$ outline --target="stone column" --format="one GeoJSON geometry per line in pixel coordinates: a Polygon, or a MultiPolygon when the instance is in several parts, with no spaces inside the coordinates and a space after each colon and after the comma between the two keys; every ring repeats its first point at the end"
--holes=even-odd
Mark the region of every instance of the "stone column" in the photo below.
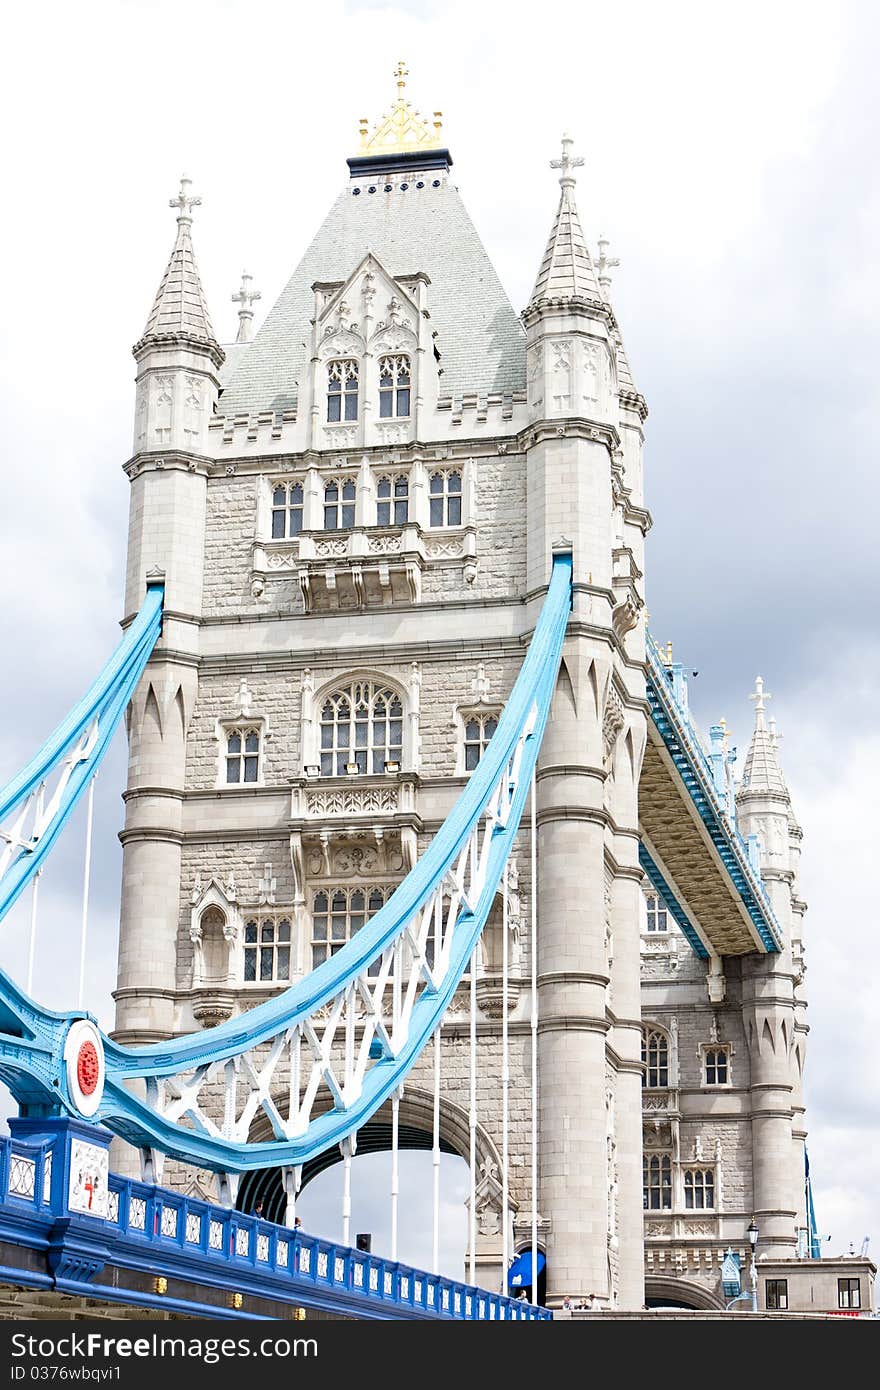
{"type": "Polygon", "coordinates": [[[793,1087],[789,1052],[795,1015],[791,1005],[791,982],[785,959],[788,950],[779,957],[754,956],[743,959],[743,1025],[749,1049],[751,1073],[750,1090],[753,1172],[753,1213],[760,1232],[760,1252],[785,1257],[793,1254],[798,1203],[793,1158],[793,1087]]]}
{"type": "Polygon", "coordinates": [[[611,886],[611,967],[612,987],[611,1012],[615,1020],[610,1042],[617,1061],[615,1078],[616,1174],[618,1188],[617,1225],[618,1304],[621,1308],[640,1309],[644,1302],[644,1226],[643,1215],[640,919],[642,873],[638,860],[638,781],[646,735],[644,714],[630,710],[618,735],[613,753],[613,785],[611,789],[611,808],[614,821],[613,846],[615,868],[611,886]]]}
{"type": "Polygon", "coordinates": [[[537,777],[538,858],[539,1124],[540,1210],[550,1218],[547,1255],[547,1302],[558,1307],[565,1294],[608,1296],[607,1229],[608,1193],[605,1095],[606,987],[603,772],[596,754],[595,701],[591,699],[589,642],[577,638],[568,640],[541,753],[537,777]]]}

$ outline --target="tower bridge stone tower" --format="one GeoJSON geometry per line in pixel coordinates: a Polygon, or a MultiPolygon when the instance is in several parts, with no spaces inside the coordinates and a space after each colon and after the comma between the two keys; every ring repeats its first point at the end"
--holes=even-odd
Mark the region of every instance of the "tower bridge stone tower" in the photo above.
{"type": "MultiPolygon", "coordinates": [[[[741,1245],[752,1213],[780,1252],[804,1222],[801,1189],[804,1028],[797,827],[761,702],[738,805],[789,943],[779,957],[740,956],[706,970],[646,882],[640,862],[639,785],[647,734],[642,451],[647,405],[635,386],[610,296],[608,242],[593,260],[577,213],[571,140],[563,139],[559,203],[528,306],[514,313],[454,184],[438,113],[428,122],[406,101],[401,68],[396,102],[349,160],[349,180],[257,334],[250,333],[255,292],[242,280],[238,340],[223,350],[212,328],[192,249],[190,180],[181,183],[176,244],[135,357],[138,362],[126,614],[137,611],[148,570],[165,571],[165,629],[131,712],[116,1037],[141,1044],[218,1022],[268,997],[321,962],[378,910],[446,817],[491,736],[536,622],[556,547],[573,553],[574,609],[537,774],[538,878],[533,884],[525,832],[509,867],[510,1211],[502,1211],[499,1067],[503,912],[492,912],[478,957],[477,1256],[483,1281],[500,1279],[501,1224],[511,1220],[517,1246],[526,1245],[535,1201],[551,1301],[593,1292],[604,1306],[640,1307],[647,1295],[717,1305],[721,1252],[741,1245]],[[531,908],[537,892],[540,1189],[532,1193],[529,1166],[531,908]]],[[[446,1146],[468,1153],[468,989],[455,996],[442,1031],[441,1132],[446,1146]]],[[[418,1136],[430,1105],[431,1061],[418,1063],[403,1098],[400,1121],[418,1136]]]]}

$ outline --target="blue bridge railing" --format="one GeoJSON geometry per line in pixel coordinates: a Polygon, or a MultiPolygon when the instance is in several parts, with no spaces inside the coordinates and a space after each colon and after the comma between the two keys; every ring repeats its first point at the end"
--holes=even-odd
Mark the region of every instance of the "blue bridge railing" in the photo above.
{"type": "MultiPolygon", "coordinates": [[[[71,1167],[57,1139],[30,1145],[13,1138],[0,1138],[0,1243],[7,1242],[0,1278],[27,1285],[148,1306],[170,1306],[162,1294],[144,1292],[142,1281],[128,1294],[115,1271],[113,1287],[101,1281],[104,1265],[164,1276],[196,1286],[219,1288],[278,1302],[366,1318],[420,1318],[476,1321],[549,1319],[553,1315],[544,1308],[390,1260],[170,1190],[110,1174],[105,1193],[95,1195],[102,1215],[74,1210],[68,1203],[65,1175],[71,1167]],[[55,1249],[55,1273],[35,1271],[25,1252],[36,1248],[55,1249]],[[58,1258],[57,1224],[61,1222],[73,1252],[70,1259],[58,1258]],[[23,1250],[21,1266],[9,1266],[9,1241],[23,1250]]],[[[247,1311],[216,1307],[210,1309],[215,1316],[248,1316],[247,1311]]],[[[174,1306],[186,1307],[178,1290],[174,1306]]]]}

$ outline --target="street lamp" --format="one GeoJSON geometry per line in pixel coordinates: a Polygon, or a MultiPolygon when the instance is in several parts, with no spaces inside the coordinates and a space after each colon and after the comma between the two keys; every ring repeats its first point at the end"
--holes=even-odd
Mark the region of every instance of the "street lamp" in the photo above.
{"type": "Polygon", "coordinates": [[[747,1229],[751,1253],[750,1272],[750,1280],[752,1309],[753,1313],[758,1311],[757,1288],[756,1251],[759,1234],[759,1229],[753,1216],[747,1229]]]}

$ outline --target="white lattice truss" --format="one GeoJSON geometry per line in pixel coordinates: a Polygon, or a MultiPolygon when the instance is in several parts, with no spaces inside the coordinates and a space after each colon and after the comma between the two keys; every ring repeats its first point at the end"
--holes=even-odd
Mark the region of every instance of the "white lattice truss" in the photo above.
{"type": "Polygon", "coordinates": [[[39,782],[18,806],[7,827],[0,826],[0,842],[4,842],[0,848],[0,885],[21,850],[31,854],[37,849],[46,833],[52,828],[61,809],[66,789],[76,767],[89,759],[97,743],[99,732],[99,721],[95,717],[63,758],[59,759],[51,768],[45,779],[39,782]],[[48,789],[51,778],[55,779],[51,793],[48,789]]]}
{"type": "MultiPolygon", "coordinates": [[[[187,1122],[211,1136],[246,1144],[258,1112],[264,1112],[278,1141],[305,1137],[314,1118],[326,1112],[326,1098],[316,1105],[323,1084],[336,1110],[346,1112],[359,1100],[372,1059],[398,1056],[408,1040],[414,1005],[423,990],[439,991],[447,981],[457,931],[473,929],[473,915],[486,884],[493,836],[507,827],[518,782],[525,742],[535,728],[538,708],[533,705],[510,757],[444,878],[429,888],[390,944],[311,1013],[282,1028],[272,1040],[171,1076],[147,1078],[147,1103],[168,1122],[187,1122]],[[210,1112],[210,1100],[217,1100],[215,1081],[223,1079],[223,1119],[219,1124],[210,1112]],[[285,1104],[281,1104],[272,1084],[279,1069],[289,1079],[285,1104]]],[[[495,865],[493,893],[505,864],[495,865]]],[[[354,1130],[345,1143],[354,1143],[354,1130]]]]}

